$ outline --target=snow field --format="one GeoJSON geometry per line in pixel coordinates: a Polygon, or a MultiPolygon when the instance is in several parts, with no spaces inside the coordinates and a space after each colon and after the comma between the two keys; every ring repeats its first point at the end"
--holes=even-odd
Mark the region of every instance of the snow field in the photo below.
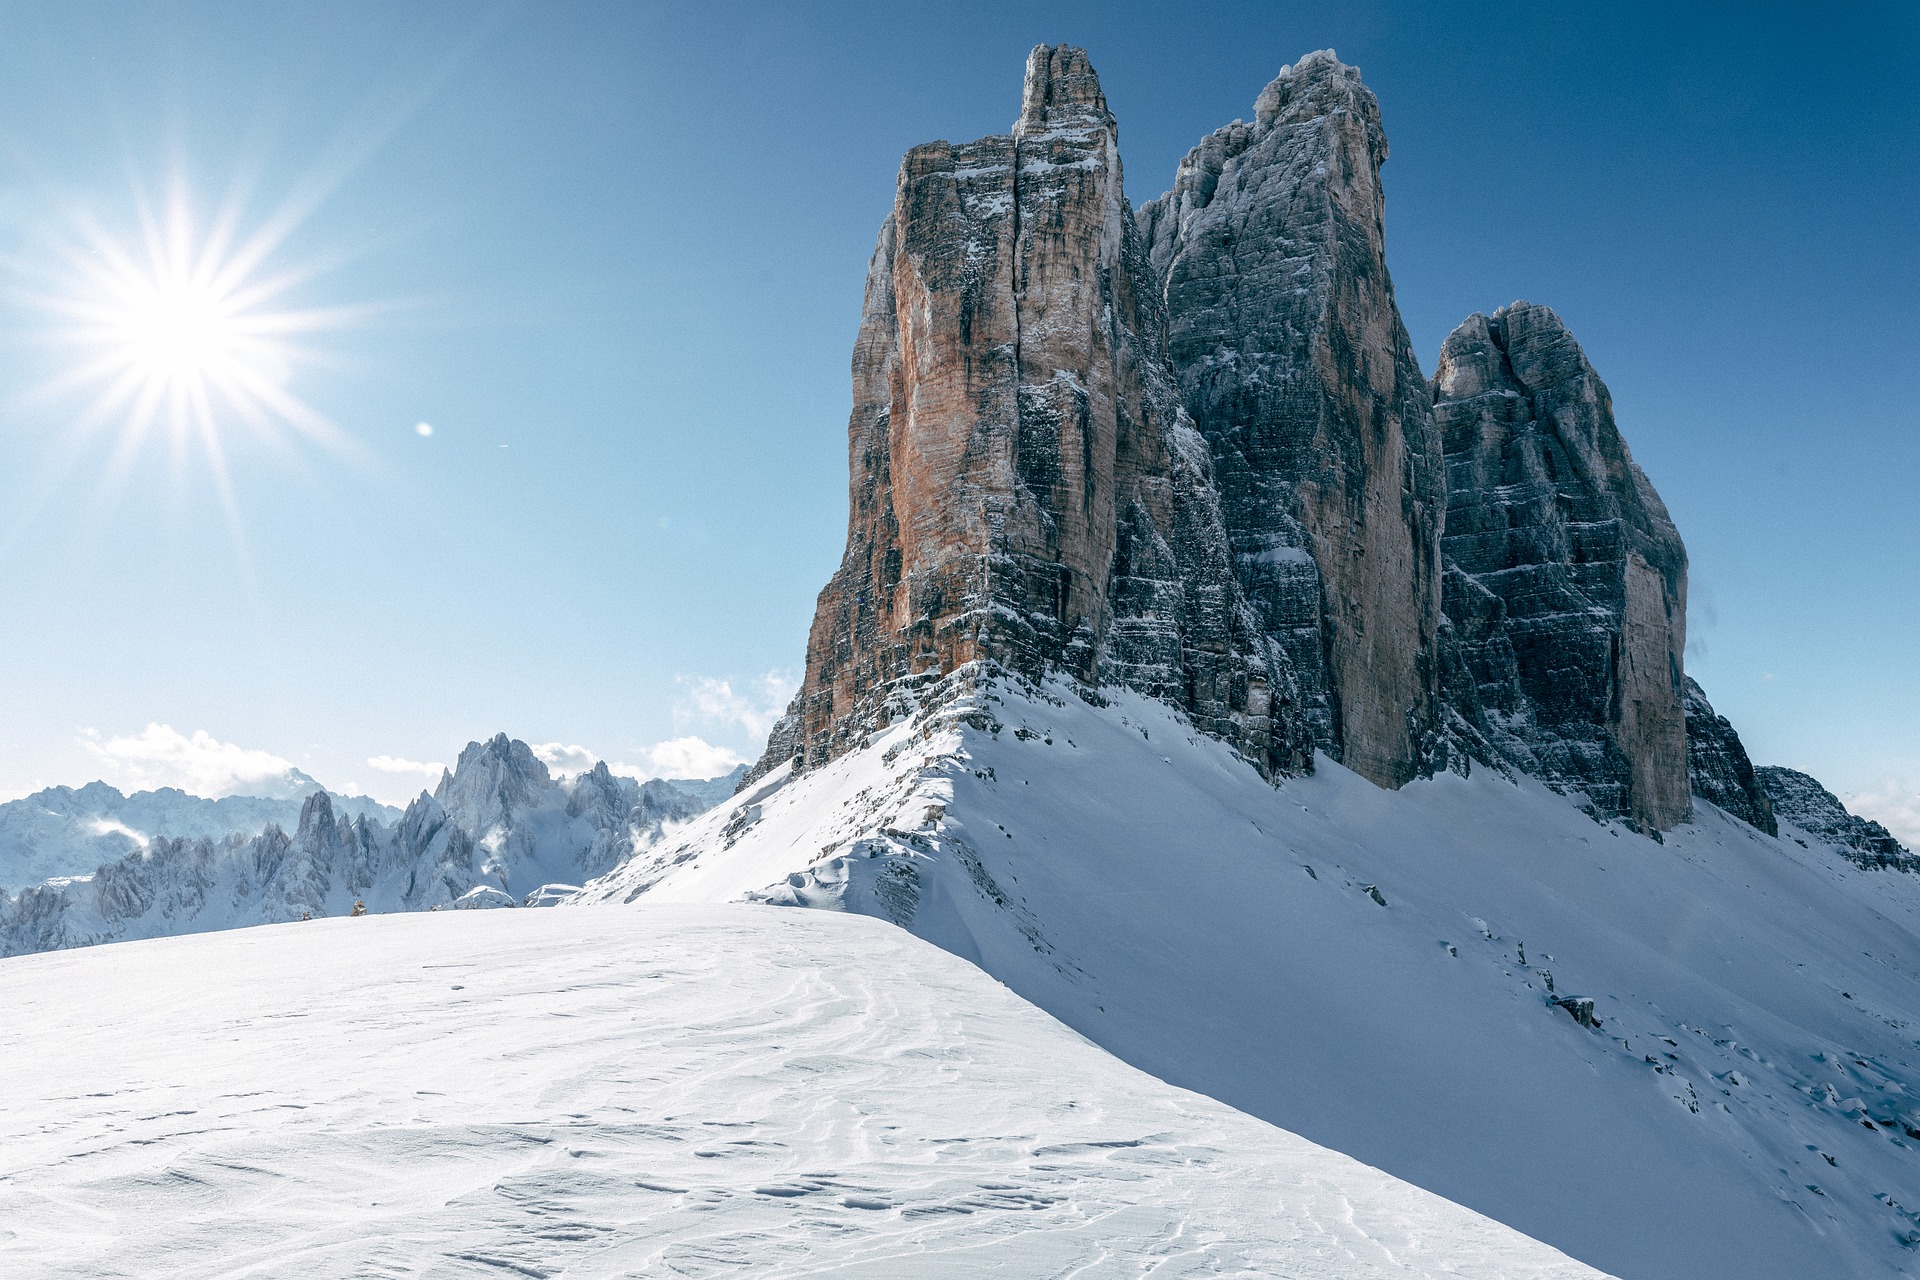
{"type": "Polygon", "coordinates": [[[394,915],[279,925],[0,960],[0,1271],[43,1278],[802,1276],[1014,1276],[1585,1277],[1599,1274],[1534,1241],[1347,1158],[1124,1065],[970,966],[884,923],[856,916],[744,905],[394,915]]]}

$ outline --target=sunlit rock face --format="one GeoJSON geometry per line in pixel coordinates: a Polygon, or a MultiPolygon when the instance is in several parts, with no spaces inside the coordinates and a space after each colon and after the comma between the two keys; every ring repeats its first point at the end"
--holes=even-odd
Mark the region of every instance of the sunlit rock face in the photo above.
{"type": "Polygon", "coordinates": [[[1163,353],[1165,315],[1123,187],[1115,124],[1087,56],[1075,47],[1041,47],[1029,57],[1022,108],[1011,134],[959,145],[935,141],[908,152],[872,261],[853,362],[854,407],[850,423],[850,526],[843,564],[821,596],[809,640],[805,682],[762,765],[794,756],[815,765],[863,741],[883,709],[887,682],[989,658],[1031,675],[1056,666],[1089,683],[1121,684],[1173,702],[1268,772],[1306,769],[1311,759],[1286,654],[1257,623],[1237,585],[1206,446],[1188,420],[1163,353]]]}
{"type": "Polygon", "coordinates": [[[1389,154],[1376,99],[1355,70],[1323,50],[1286,69],[1259,95],[1251,124],[1237,121],[1206,137],[1181,163],[1172,191],[1143,207],[1138,216],[1169,312],[1169,347],[1187,408],[1211,446],[1239,577],[1265,632],[1284,648],[1297,672],[1317,745],[1376,783],[1395,787],[1426,770],[1438,721],[1436,643],[1441,593],[1437,543],[1445,498],[1439,448],[1425,381],[1398,311],[1385,261],[1381,166],[1389,154]]]}
{"type": "Polygon", "coordinates": [[[1694,795],[1711,803],[1769,835],[1777,835],[1777,825],[1768,794],[1760,782],[1742,741],[1728,720],[1715,712],[1700,685],[1691,677],[1684,678],[1684,710],[1691,789],[1694,795]]]}
{"type": "Polygon", "coordinates": [[[1659,496],[1632,458],[1615,424],[1609,393],[1571,334],[1551,309],[1518,301],[1492,315],[1471,315],[1444,343],[1433,387],[1447,467],[1445,608],[1489,739],[1502,755],[1525,771],[1564,789],[1585,792],[1597,812],[1629,819],[1644,831],[1668,830],[1691,814],[1683,681],[1687,557],[1682,541],[1659,496]]]}

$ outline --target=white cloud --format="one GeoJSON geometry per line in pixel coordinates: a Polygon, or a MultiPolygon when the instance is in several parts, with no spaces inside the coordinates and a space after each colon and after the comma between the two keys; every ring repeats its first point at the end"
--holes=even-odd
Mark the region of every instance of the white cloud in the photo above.
{"type": "Polygon", "coordinates": [[[552,742],[532,745],[530,749],[535,756],[548,766],[549,770],[557,776],[574,776],[591,770],[601,757],[582,745],[552,742]]]}
{"type": "Polygon", "coordinates": [[[442,762],[420,762],[392,756],[382,755],[368,758],[366,763],[371,767],[382,772],[398,774],[420,774],[437,780],[446,767],[442,762]]]}
{"type": "Polygon", "coordinates": [[[1862,816],[1879,822],[1911,849],[1920,849],[1920,783],[1889,775],[1870,790],[1848,794],[1843,798],[1849,809],[1862,816]]]}
{"type": "Polygon", "coordinates": [[[688,735],[664,741],[647,749],[650,774],[635,776],[655,776],[669,778],[707,778],[722,775],[744,762],[744,757],[730,748],[712,744],[697,736],[688,735]]]}
{"type": "Polygon", "coordinates": [[[751,683],[744,692],[736,691],[729,680],[710,677],[680,678],[688,692],[674,707],[675,723],[682,727],[695,723],[737,728],[754,738],[763,741],[776,721],[780,718],[798,686],[798,681],[788,672],[770,671],[751,683]]]}
{"type": "Polygon", "coordinates": [[[93,729],[82,730],[79,741],[101,764],[103,780],[127,792],[172,786],[195,795],[215,798],[262,789],[262,784],[276,784],[276,789],[285,787],[295,766],[270,752],[218,741],[201,729],[188,736],[162,724],[151,723],[140,734],[105,738],[93,729]]]}
{"type": "MultiPolygon", "coordinates": [[[[731,748],[710,743],[697,736],[687,735],[658,743],[640,750],[641,763],[607,760],[610,772],[644,781],[651,778],[707,778],[725,774],[743,761],[743,757],[731,748]]],[[[604,757],[583,746],[555,742],[531,746],[531,750],[558,777],[576,776],[589,770],[604,757]]]]}

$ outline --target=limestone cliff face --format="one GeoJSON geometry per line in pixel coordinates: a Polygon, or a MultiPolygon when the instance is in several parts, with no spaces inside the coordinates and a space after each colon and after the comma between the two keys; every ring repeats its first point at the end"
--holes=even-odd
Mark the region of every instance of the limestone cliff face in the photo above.
{"type": "Polygon", "coordinates": [[[1022,109],[1011,135],[919,146],[907,155],[872,261],[853,364],[855,405],[850,423],[850,527],[843,564],[821,596],[810,636],[805,682],[763,765],[794,755],[813,765],[862,740],[888,682],[989,657],[1028,674],[1056,665],[1089,682],[1121,683],[1187,707],[1200,727],[1230,741],[1264,768],[1286,771],[1310,763],[1287,659],[1256,624],[1237,586],[1206,449],[1187,417],[1163,355],[1165,317],[1123,189],[1115,125],[1086,54],[1070,47],[1038,47],[1029,58],[1022,109]]]}
{"type": "Polygon", "coordinates": [[[1715,712],[1700,685],[1691,676],[1684,679],[1687,746],[1692,793],[1771,836],[1779,834],[1770,799],[1760,781],[1743,744],[1729,720],[1715,712]]]}
{"type": "Polygon", "coordinates": [[[1229,124],[1202,141],[1182,162],[1172,191],[1142,208],[1138,217],[1169,310],[1169,348],[1188,410],[1211,445],[1237,572],[1265,632],[1284,648],[1297,673],[1317,745],[1378,784],[1397,786],[1425,770],[1439,721],[1436,637],[1442,611],[1438,540],[1445,499],[1439,444],[1426,384],[1397,308],[1385,262],[1381,168],[1388,151],[1376,100],[1355,71],[1324,50],[1284,70],[1258,97],[1253,122],[1229,124]]]}
{"type": "Polygon", "coordinates": [[[1518,302],[1489,316],[1472,315],[1445,341],[1433,387],[1447,467],[1445,608],[1490,741],[1510,762],[1555,785],[1585,792],[1600,813],[1628,818],[1644,830],[1666,830],[1691,814],[1682,666],[1684,641],[1687,553],[1664,505],[1632,458],[1614,422],[1609,393],[1564,325],[1550,309],[1518,302]]]}

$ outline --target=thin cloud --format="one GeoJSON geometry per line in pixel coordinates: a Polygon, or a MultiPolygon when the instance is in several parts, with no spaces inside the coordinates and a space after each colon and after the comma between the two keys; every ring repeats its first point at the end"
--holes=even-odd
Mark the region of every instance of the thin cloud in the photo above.
{"type": "Polygon", "coordinates": [[[753,681],[742,691],[736,691],[729,680],[714,677],[680,678],[687,691],[674,708],[675,724],[680,727],[697,724],[723,728],[736,728],[757,740],[764,741],[773,726],[780,719],[799,684],[790,673],[776,670],[769,672],[753,681]]]}
{"type": "Polygon", "coordinates": [[[392,756],[382,755],[368,758],[367,763],[370,767],[383,772],[397,774],[418,774],[437,779],[447,766],[440,762],[420,762],[392,756]]]}
{"type": "Polygon", "coordinates": [[[1848,808],[1862,816],[1879,822],[1911,849],[1920,849],[1920,783],[1888,774],[1879,784],[1867,791],[1852,793],[1844,797],[1848,808]]]}

